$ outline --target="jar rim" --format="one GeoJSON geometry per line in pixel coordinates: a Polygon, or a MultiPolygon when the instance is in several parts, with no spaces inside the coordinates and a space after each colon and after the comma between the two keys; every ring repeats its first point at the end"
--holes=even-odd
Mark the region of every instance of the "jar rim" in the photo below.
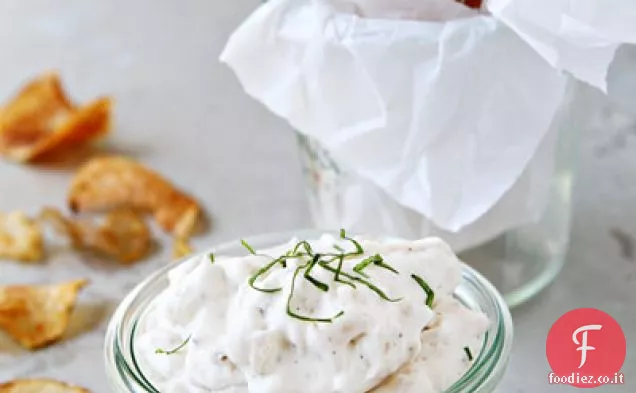
{"type": "MultiPolygon", "coordinates": [[[[121,302],[112,317],[107,330],[104,349],[106,373],[112,388],[119,393],[137,392],[142,393],[159,393],[142,371],[135,356],[134,339],[138,323],[156,295],[166,288],[168,272],[174,268],[201,255],[206,255],[213,251],[216,255],[225,254],[231,255],[241,251],[240,241],[224,242],[209,250],[192,255],[163,267],[152,274],[135,287],[121,302]]],[[[512,317],[503,297],[486,278],[474,269],[462,262],[462,281],[454,296],[467,307],[486,313],[491,321],[491,325],[485,335],[483,346],[469,369],[444,393],[491,392],[499,384],[507,367],[512,345],[513,332],[512,317]]],[[[311,229],[298,231],[273,233],[249,237],[244,239],[255,248],[266,248],[284,243],[293,237],[316,238],[323,234],[332,232],[311,229]]]]}

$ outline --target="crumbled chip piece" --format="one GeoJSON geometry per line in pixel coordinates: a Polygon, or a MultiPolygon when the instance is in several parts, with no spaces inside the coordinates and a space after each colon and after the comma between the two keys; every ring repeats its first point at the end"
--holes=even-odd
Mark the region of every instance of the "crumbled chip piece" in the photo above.
{"type": "Polygon", "coordinates": [[[89,282],[86,280],[77,280],[53,285],[22,285],[0,286],[0,329],[5,331],[22,346],[28,349],[36,349],[44,347],[57,341],[62,337],[68,325],[79,291],[89,282]]]}
{"type": "Polygon", "coordinates": [[[23,212],[16,211],[6,214],[0,212],[0,258],[6,258],[18,260],[24,262],[33,262],[40,261],[43,257],[44,251],[42,235],[41,229],[38,224],[26,216],[23,212]]]}
{"type": "Polygon", "coordinates": [[[146,256],[151,248],[151,232],[143,218],[140,214],[131,209],[125,208],[118,208],[107,213],[101,222],[85,219],[79,220],[68,218],[57,209],[48,207],[42,210],[39,217],[41,222],[51,224],[56,232],[69,240],[73,248],[91,251],[99,252],[126,264],[135,262],[146,256]]]}
{"type": "Polygon", "coordinates": [[[194,249],[186,238],[175,238],[173,245],[173,259],[177,260],[185,257],[193,253],[194,249]]]}
{"type": "Polygon", "coordinates": [[[53,207],[44,207],[40,213],[38,219],[42,225],[50,224],[56,233],[69,239],[73,247],[77,249],[82,248],[82,239],[80,231],[74,221],[66,217],[57,209],[53,207]]]}
{"type": "Polygon", "coordinates": [[[34,80],[23,88],[13,100],[0,111],[0,153],[11,159],[21,162],[33,161],[48,153],[61,149],[83,144],[101,137],[108,133],[110,124],[111,102],[110,98],[100,98],[84,106],[77,106],[72,103],[65,94],[62,88],[59,75],[55,73],[47,73],[34,80]]]}
{"type": "Polygon", "coordinates": [[[68,201],[71,211],[80,212],[106,210],[121,206],[130,207],[135,209],[151,211],[160,226],[177,237],[188,237],[196,225],[200,212],[200,207],[194,199],[177,189],[168,181],[155,172],[128,158],[114,156],[96,158],[92,159],[76,173],[69,192],[68,201]]]}
{"type": "Polygon", "coordinates": [[[4,383],[0,383],[0,393],[90,393],[88,390],[80,387],[70,385],[66,383],[50,379],[20,379],[4,383]]]}
{"type": "Polygon", "coordinates": [[[123,263],[129,264],[138,261],[147,255],[151,248],[151,233],[146,223],[138,213],[130,209],[122,208],[113,210],[106,214],[104,221],[100,224],[84,221],[78,221],[72,233],[78,233],[81,239],[81,244],[83,248],[103,253],[123,263]]]}

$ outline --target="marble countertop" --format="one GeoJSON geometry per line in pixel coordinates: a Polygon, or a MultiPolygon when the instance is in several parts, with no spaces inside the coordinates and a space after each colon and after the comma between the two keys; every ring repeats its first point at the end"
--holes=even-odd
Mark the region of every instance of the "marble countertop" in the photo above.
{"type": "MultiPolygon", "coordinates": [[[[232,29],[258,4],[257,0],[160,2],[149,0],[103,0],[95,1],[5,0],[0,6],[0,97],[8,97],[22,82],[45,69],[59,69],[71,94],[80,101],[105,93],[116,97],[115,131],[107,148],[130,155],[151,165],[205,202],[213,223],[211,231],[193,242],[198,249],[241,236],[310,226],[294,136],[288,126],[245,95],[230,71],[217,62],[218,54],[232,29]]],[[[597,307],[615,316],[627,335],[628,356],[623,369],[626,385],[599,388],[598,391],[625,392],[636,391],[636,352],[631,344],[636,341],[636,208],[636,118],[608,107],[596,126],[582,132],[580,176],[576,185],[571,249],[565,269],[553,285],[533,301],[513,311],[517,332],[511,363],[500,391],[507,393],[574,391],[574,388],[547,385],[549,369],[544,352],[545,337],[552,323],[566,311],[580,307],[597,307]]],[[[143,277],[166,263],[170,257],[169,242],[164,238],[153,257],[128,269],[59,251],[43,266],[25,266],[3,261],[0,268],[0,284],[56,281],[79,277],[90,277],[93,283],[85,290],[66,339],[56,346],[29,354],[0,334],[0,381],[21,377],[51,377],[82,385],[97,393],[108,393],[102,362],[102,341],[108,317],[121,297],[143,277]]],[[[2,162],[0,166],[0,210],[22,209],[35,212],[43,204],[63,207],[72,169],[64,166],[25,167],[2,162]]]]}

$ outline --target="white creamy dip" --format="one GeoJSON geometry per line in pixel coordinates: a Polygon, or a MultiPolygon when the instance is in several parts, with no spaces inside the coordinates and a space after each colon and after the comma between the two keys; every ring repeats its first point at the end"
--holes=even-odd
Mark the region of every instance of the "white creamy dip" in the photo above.
{"type": "MultiPolygon", "coordinates": [[[[339,279],[355,285],[334,281],[338,258],[329,263],[331,271],[316,264],[310,272],[311,278],[329,286],[321,289],[303,276],[311,257],[287,258],[285,268],[278,263],[254,282],[255,289],[247,282],[257,271],[295,247],[300,242],[295,238],[287,244],[239,257],[216,256],[213,263],[207,255],[195,257],[169,272],[170,284],[153,302],[140,323],[135,350],[144,373],[161,392],[284,393],[421,393],[442,392],[453,384],[470,366],[469,356],[477,357],[489,322],[485,315],[467,309],[451,296],[461,280],[460,263],[447,245],[439,239],[432,238],[411,242],[379,242],[357,238],[365,254],[344,259],[339,279]],[[379,254],[385,266],[371,263],[360,273],[352,269],[364,259],[379,254]],[[434,293],[432,309],[426,305],[429,295],[413,275],[424,281],[434,293]],[[388,301],[369,286],[346,277],[359,277],[387,296],[388,301]],[[156,353],[158,348],[171,353],[156,353]],[[325,319],[318,322],[302,319],[325,319]],[[278,292],[261,292],[279,288],[278,292]]],[[[325,234],[319,239],[310,241],[312,254],[355,253],[355,243],[325,234]],[[337,251],[333,245],[341,247],[346,251],[337,251]]]]}

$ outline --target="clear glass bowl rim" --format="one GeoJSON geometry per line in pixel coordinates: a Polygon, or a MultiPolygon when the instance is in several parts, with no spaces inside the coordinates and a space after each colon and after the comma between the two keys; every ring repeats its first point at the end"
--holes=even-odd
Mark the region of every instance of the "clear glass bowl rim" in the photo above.
{"type": "MultiPolygon", "coordinates": [[[[167,281],[168,271],[198,255],[203,255],[213,252],[217,254],[235,254],[243,250],[239,239],[221,244],[203,252],[197,253],[163,267],[138,284],[121,302],[112,317],[107,330],[104,349],[106,373],[112,389],[117,393],[154,393],[158,392],[143,374],[136,361],[134,353],[134,340],[137,323],[154,296],[166,287],[160,281],[167,281]]],[[[469,370],[444,393],[486,393],[493,392],[502,379],[508,364],[513,338],[513,326],[510,312],[502,296],[487,279],[468,265],[462,264],[462,282],[455,294],[466,306],[486,312],[492,323],[486,335],[482,349],[469,370]]],[[[255,249],[282,244],[292,238],[315,239],[327,232],[311,229],[305,230],[264,234],[245,238],[255,249]]]]}

